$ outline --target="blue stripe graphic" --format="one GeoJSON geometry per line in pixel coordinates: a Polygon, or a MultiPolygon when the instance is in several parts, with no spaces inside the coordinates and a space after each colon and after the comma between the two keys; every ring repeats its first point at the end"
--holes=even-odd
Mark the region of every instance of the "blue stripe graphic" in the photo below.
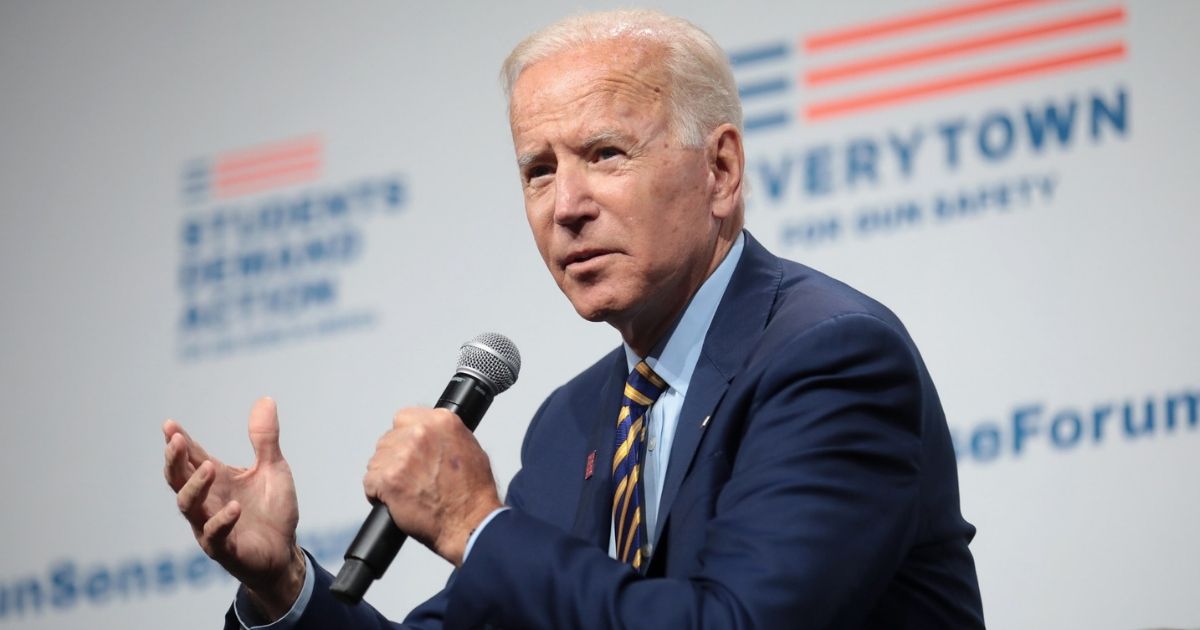
{"type": "Polygon", "coordinates": [[[759,81],[746,83],[739,85],[739,96],[743,99],[751,98],[761,96],[781,93],[787,91],[790,87],[790,81],[786,78],[774,78],[759,81]]]}
{"type": "Polygon", "coordinates": [[[187,203],[196,203],[205,199],[211,185],[209,164],[207,160],[197,159],[185,163],[182,173],[182,196],[187,203]]]}
{"type": "Polygon", "coordinates": [[[203,176],[207,176],[209,169],[209,163],[205,160],[197,159],[185,164],[183,170],[185,177],[203,176]]]}
{"type": "Polygon", "coordinates": [[[736,67],[764,61],[782,59],[787,57],[790,52],[788,45],[784,42],[780,42],[733,52],[729,54],[729,59],[732,66],[736,67]]]}
{"type": "Polygon", "coordinates": [[[785,125],[791,120],[787,111],[778,111],[765,114],[745,118],[743,125],[746,132],[756,131],[777,126],[785,125]]]}

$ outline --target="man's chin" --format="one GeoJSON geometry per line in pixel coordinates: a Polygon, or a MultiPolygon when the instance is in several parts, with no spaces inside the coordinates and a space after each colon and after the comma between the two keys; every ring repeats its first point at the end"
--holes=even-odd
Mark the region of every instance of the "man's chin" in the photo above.
{"type": "Polygon", "coordinates": [[[615,326],[636,311],[636,298],[617,288],[595,284],[589,286],[579,283],[568,287],[563,291],[580,317],[591,322],[606,322],[615,326]]]}
{"type": "Polygon", "coordinates": [[[630,321],[641,309],[628,305],[617,303],[592,303],[572,302],[578,315],[589,322],[606,323],[622,331],[630,321]]]}
{"type": "Polygon", "coordinates": [[[580,298],[570,300],[578,315],[589,322],[611,322],[627,309],[620,308],[620,304],[615,304],[608,300],[590,300],[580,298]]]}
{"type": "Polygon", "coordinates": [[[590,322],[608,322],[613,310],[605,308],[597,308],[590,306],[575,305],[576,312],[584,319],[590,322]]]}

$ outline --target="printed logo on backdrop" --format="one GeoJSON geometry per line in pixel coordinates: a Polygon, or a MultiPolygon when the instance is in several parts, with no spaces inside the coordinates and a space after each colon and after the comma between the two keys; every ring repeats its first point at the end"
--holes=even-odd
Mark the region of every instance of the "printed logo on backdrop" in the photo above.
{"type": "Polygon", "coordinates": [[[1120,442],[1141,443],[1187,436],[1200,436],[1200,386],[1183,386],[1137,396],[1120,396],[1080,403],[1066,403],[1059,401],[1031,400],[1014,406],[1006,412],[965,427],[951,427],[951,435],[958,461],[982,464],[1019,459],[1029,454],[1064,454],[1120,442]]]}
{"type": "Polygon", "coordinates": [[[1064,165],[1072,152],[1100,150],[1129,135],[1130,95],[1117,74],[1128,53],[1123,31],[1128,19],[1124,7],[1037,0],[987,0],[961,3],[733,49],[730,56],[745,109],[745,129],[752,152],[747,159],[751,209],[762,219],[777,220],[779,241],[786,247],[812,247],[1015,212],[1043,209],[1053,204],[1062,182],[1053,165],[1064,165]],[[1011,95],[1015,85],[1021,85],[1022,98],[1011,95]]]}
{"type": "Polygon", "coordinates": [[[188,161],[183,168],[180,188],[184,214],[180,231],[179,290],[179,357],[186,361],[367,327],[374,323],[376,315],[370,304],[353,303],[344,292],[346,274],[351,273],[367,245],[364,230],[368,222],[392,218],[404,210],[408,198],[403,177],[391,174],[333,182],[322,179],[326,164],[325,142],[316,135],[238,149],[188,161]]]}
{"type": "MultiPolygon", "coordinates": [[[[152,598],[176,596],[182,593],[221,587],[231,600],[234,592],[233,578],[193,544],[185,550],[164,550],[109,560],[86,560],[68,557],[54,560],[39,571],[15,575],[0,568],[0,627],[20,627],[30,619],[130,603],[152,598]]],[[[298,543],[323,564],[335,571],[360,524],[353,524],[298,532],[298,543]]],[[[172,618],[157,626],[172,627],[172,618]]]]}

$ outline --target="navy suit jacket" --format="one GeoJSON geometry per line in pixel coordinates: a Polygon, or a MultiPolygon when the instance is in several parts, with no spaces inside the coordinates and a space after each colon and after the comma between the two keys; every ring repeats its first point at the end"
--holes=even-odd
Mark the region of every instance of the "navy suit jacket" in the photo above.
{"type": "MultiPolygon", "coordinates": [[[[404,627],[613,628],[814,628],[963,629],[984,627],[974,562],[967,546],[975,530],[960,514],[955,458],[941,404],[919,353],[899,320],[885,307],[847,286],[802,265],[777,258],[747,235],[745,250],[713,320],[681,412],[659,510],[662,530],[644,577],[608,557],[613,436],[627,365],[620,347],[551,394],[532,419],[522,449],[522,468],[510,485],[507,510],[480,534],[468,559],[442,592],[409,614],[404,627]],[[594,474],[587,478],[584,466],[595,452],[594,474]]],[[[393,628],[369,606],[345,607],[329,596],[330,575],[318,567],[316,589],[299,626],[303,628],[393,628]]]]}

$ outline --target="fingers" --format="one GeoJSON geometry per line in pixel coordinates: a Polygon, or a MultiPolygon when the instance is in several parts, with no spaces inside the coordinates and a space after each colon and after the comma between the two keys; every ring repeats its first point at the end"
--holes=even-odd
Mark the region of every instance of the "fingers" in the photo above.
{"type": "Polygon", "coordinates": [[[214,477],[214,465],[210,462],[203,462],[177,492],[177,504],[180,511],[196,530],[202,529],[210,518],[204,508],[204,503],[208,496],[214,477]]]}
{"type": "Polygon", "coordinates": [[[187,449],[186,439],[177,432],[168,436],[164,454],[165,459],[164,470],[164,476],[172,490],[178,493],[195,471],[195,467],[189,461],[186,453],[187,449]]]}
{"type": "Polygon", "coordinates": [[[197,466],[204,461],[212,459],[207,453],[183,428],[179,423],[169,418],[164,424],[162,429],[167,442],[170,443],[173,435],[180,434],[184,440],[186,447],[185,453],[192,466],[197,466]]]}
{"type": "MultiPolygon", "coordinates": [[[[393,428],[384,434],[376,443],[376,450],[367,465],[367,472],[363,480],[363,489],[368,499],[387,501],[394,489],[417,483],[415,475],[430,475],[430,462],[441,462],[447,455],[447,450],[456,451],[458,442],[466,440],[478,446],[473,437],[454,413],[446,409],[414,408],[401,409],[393,416],[393,428]]],[[[447,463],[457,471],[460,459],[451,456],[447,463]]]]}
{"type": "Polygon", "coordinates": [[[383,478],[388,470],[402,467],[402,460],[395,454],[390,452],[390,445],[393,440],[393,432],[389,432],[377,442],[376,451],[368,461],[367,470],[363,479],[363,490],[368,500],[380,499],[379,493],[385,484],[383,478]]]}
{"type": "Polygon", "coordinates": [[[240,505],[235,501],[231,501],[205,522],[198,538],[201,547],[211,556],[215,557],[217,551],[225,547],[229,535],[241,514],[240,505]]]}
{"type": "Polygon", "coordinates": [[[257,400],[251,410],[248,427],[250,440],[258,463],[263,464],[272,463],[283,459],[279,444],[279,427],[276,404],[270,397],[264,397],[257,400]]]}

